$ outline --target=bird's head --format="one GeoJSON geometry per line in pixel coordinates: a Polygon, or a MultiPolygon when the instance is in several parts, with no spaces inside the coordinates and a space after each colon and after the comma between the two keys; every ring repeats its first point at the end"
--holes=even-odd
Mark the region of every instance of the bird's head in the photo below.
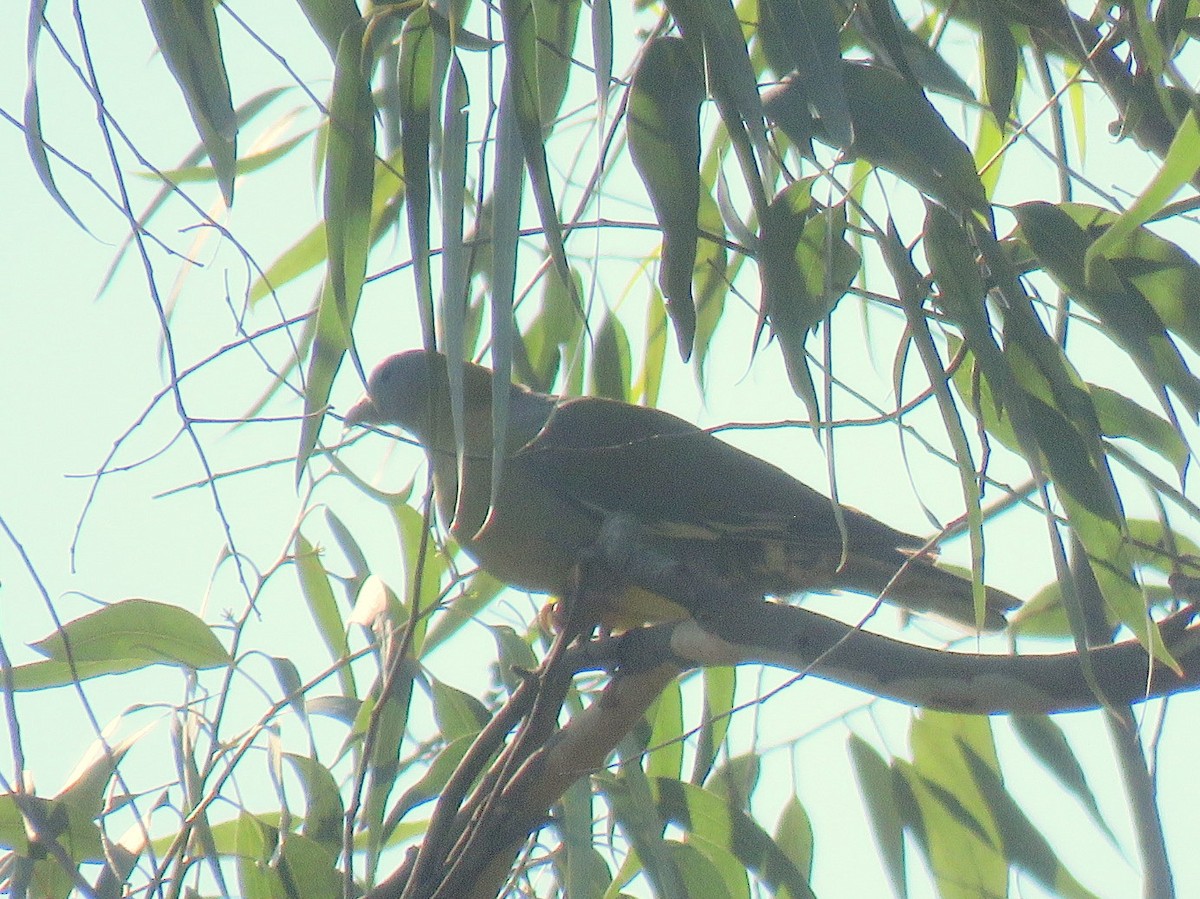
{"type": "MultiPolygon", "coordinates": [[[[378,365],[368,379],[366,395],[346,412],[345,426],[397,425],[418,439],[427,449],[448,452],[455,450],[451,393],[445,357],[439,353],[415,350],[392,356],[378,365]]],[[[462,413],[467,448],[487,459],[491,459],[493,438],[492,399],[492,370],[470,363],[463,363],[462,413]]],[[[506,428],[513,447],[520,447],[537,435],[555,408],[557,399],[514,384],[510,389],[506,428]]]]}
{"type": "Polygon", "coordinates": [[[431,406],[436,402],[445,404],[448,393],[445,358],[441,354],[417,350],[390,356],[377,366],[368,379],[366,395],[346,413],[344,420],[346,427],[358,425],[397,425],[423,438],[430,427],[431,414],[438,415],[441,410],[431,406]]]}

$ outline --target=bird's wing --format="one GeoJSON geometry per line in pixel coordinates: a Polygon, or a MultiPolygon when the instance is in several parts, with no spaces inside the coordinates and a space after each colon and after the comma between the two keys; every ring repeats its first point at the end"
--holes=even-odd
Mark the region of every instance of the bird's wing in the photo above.
{"type": "MultiPolygon", "coordinates": [[[[568,505],[590,511],[598,521],[611,516],[629,516],[701,571],[718,574],[752,593],[784,595],[811,589],[842,589],[876,595],[887,588],[887,599],[917,610],[931,611],[972,625],[975,621],[971,580],[935,566],[921,539],[895,529],[855,509],[841,508],[845,532],[840,529],[831,500],[773,465],[724,442],[684,420],[659,410],[585,396],[560,403],[537,436],[511,458],[529,482],[555,490],[568,505]]],[[[987,588],[985,625],[992,628],[1004,627],[1002,612],[1019,604],[1003,591],[987,588]]]]}
{"type": "MultiPolygon", "coordinates": [[[[684,420],[660,410],[584,396],[560,403],[540,433],[514,456],[524,468],[542,473],[547,483],[602,515],[629,515],[647,527],[668,537],[767,539],[808,545],[814,552],[840,554],[843,542],[831,500],[773,465],[724,442],[684,420]]],[[[898,548],[919,548],[922,541],[852,509],[843,510],[850,549],[872,549],[889,554],[898,548]]]]}

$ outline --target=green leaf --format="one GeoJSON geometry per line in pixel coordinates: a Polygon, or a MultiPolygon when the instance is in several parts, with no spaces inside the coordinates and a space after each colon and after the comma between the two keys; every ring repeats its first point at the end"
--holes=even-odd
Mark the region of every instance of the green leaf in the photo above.
{"type": "Polygon", "coordinates": [[[723,314],[729,288],[740,266],[748,257],[738,254],[731,264],[728,251],[723,243],[709,238],[705,234],[721,235],[724,227],[720,211],[709,190],[702,189],[700,198],[699,223],[701,234],[692,276],[697,317],[693,367],[703,375],[704,365],[723,314]]]}
{"type": "Polygon", "coordinates": [[[1124,395],[1108,388],[1096,385],[1089,385],[1102,433],[1108,437],[1119,437],[1132,439],[1170,462],[1182,478],[1190,458],[1190,450],[1178,429],[1167,420],[1151,412],[1124,395]]]}
{"type": "Polygon", "coordinates": [[[775,844],[789,859],[801,875],[807,879],[811,879],[814,854],[814,844],[815,836],[811,820],[803,806],[795,796],[790,796],[787,801],[778,821],[774,840],[775,844]]]}
{"type": "Polygon", "coordinates": [[[892,888],[897,895],[907,898],[907,882],[903,819],[893,786],[895,778],[892,771],[872,746],[855,734],[851,734],[848,743],[851,757],[876,842],[885,863],[892,888]]]}
{"type": "Polygon", "coordinates": [[[594,836],[595,804],[588,779],[580,778],[566,790],[555,811],[556,828],[562,840],[560,847],[551,855],[565,896],[582,899],[603,899],[607,888],[613,881],[613,875],[605,856],[596,848],[594,836]]]}
{"type": "Polygon", "coordinates": [[[635,851],[644,873],[659,896],[684,899],[687,895],[682,883],[681,874],[663,836],[665,824],[649,782],[637,762],[632,760],[640,757],[640,748],[634,739],[627,737],[620,748],[622,756],[628,756],[632,759],[622,764],[620,776],[614,777],[606,773],[592,776],[597,788],[611,809],[613,817],[622,834],[635,851]]]}
{"type": "Polygon", "coordinates": [[[1167,386],[1178,396],[1193,419],[1200,415],[1200,380],[1195,377],[1167,332],[1154,306],[1132,285],[1122,280],[1109,259],[1092,254],[1093,243],[1086,232],[1060,207],[1045,202],[1031,202],[1014,207],[1021,234],[1046,271],[1074,298],[1100,320],[1106,334],[1126,351],[1152,387],[1167,386]]]}
{"type": "Polygon", "coordinates": [[[306,801],[306,812],[302,831],[304,835],[333,852],[340,851],[343,835],[344,809],[338,785],[329,769],[313,758],[286,752],[284,756],[291,765],[304,790],[306,801]]]}
{"type": "Polygon", "coordinates": [[[1007,860],[1010,865],[1024,872],[1054,895],[1074,899],[1094,899],[1095,895],[1083,887],[1057,858],[1049,844],[1033,825],[1018,804],[1007,791],[994,760],[982,758],[971,745],[959,743],[972,781],[987,803],[995,820],[1007,860]]]}
{"type": "Polygon", "coordinates": [[[603,125],[606,119],[609,96],[612,84],[613,64],[613,21],[611,0],[594,0],[591,4],[591,28],[594,64],[593,68],[595,80],[598,106],[598,121],[603,125]]]}
{"type": "Polygon", "coordinates": [[[735,151],[746,188],[756,211],[761,214],[767,201],[754,149],[764,161],[771,157],[767,146],[763,108],[754,67],[751,62],[739,15],[730,0],[671,0],[667,6],[696,59],[703,57],[709,86],[735,151]]]}
{"type": "Polygon", "coordinates": [[[315,899],[319,897],[335,895],[340,887],[340,876],[335,867],[336,853],[301,834],[291,833],[285,835],[260,817],[244,812],[235,820],[213,830],[220,836],[219,851],[236,859],[242,895],[249,897],[295,896],[299,899],[315,899]]]}
{"type": "Polygon", "coordinates": [[[297,532],[295,546],[295,562],[302,592],[314,621],[334,661],[346,658],[350,654],[346,634],[346,627],[335,598],[328,574],[321,561],[320,552],[301,534],[297,532]]]}
{"type": "Polygon", "coordinates": [[[442,737],[449,741],[462,737],[476,735],[489,720],[491,716],[487,709],[476,697],[432,677],[431,684],[433,700],[433,713],[442,737]]]}
{"type": "MultiPolygon", "coordinates": [[[[254,172],[266,167],[289,154],[302,143],[310,139],[311,131],[296,135],[270,147],[240,157],[236,164],[236,174],[240,176],[254,172]]],[[[215,172],[211,165],[191,165],[175,168],[141,172],[137,173],[139,177],[145,180],[161,184],[164,177],[176,185],[188,183],[213,181],[216,177],[215,172]]]]}
{"type": "Polygon", "coordinates": [[[696,329],[696,311],[692,291],[693,268],[696,262],[700,197],[699,163],[700,157],[699,108],[705,97],[704,77],[684,39],[665,36],[647,43],[631,82],[627,119],[630,155],[646,187],[663,235],[659,282],[675,329],[680,352],[685,361],[692,353],[696,329]]]}
{"type": "Polygon", "coordinates": [[[843,147],[807,111],[809,100],[804,89],[795,78],[785,78],[780,86],[763,92],[766,115],[797,142],[792,130],[807,126],[818,139],[893,172],[919,190],[960,214],[972,211],[988,214],[989,205],[970,150],[945,122],[920,89],[897,74],[881,66],[843,61],[841,69],[854,130],[854,143],[843,147]]]}
{"type": "Polygon", "coordinates": [[[913,721],[910,731],[913,759],[912,766],[898,765],[915,797],[922,821],[928,861],[941,895],[947,897],[1004,896],[1007,891],[1007,861],[1002,851],[1002,842],[990,810],[972,775],[964,754],[964,747],[971,747],[978,757],[995,766],[989,722],[985,717],[956,715],[926,711],[913,721]]]}
{"type": "Polygon", "coordinates": [[[297,0],[298,4],[315,32],[325,45],[331,56],[336,56],[340,40],[345,31],[359,20],[360,14],[354,0],[297,0]]]}
{"type": "Polygon", "coordinates": [[[329,129],[325,171],[324,212],[330,271],[329,280],[341,323],[348,336],[364,279],[370,230],[374,175],[375,143],[375,109],[368,81],[372,61],[364,46],[362,28],[351,28],[344,34],[338,52],[329,109],[329,129]]]}
{"type": "Polygon", "coordinates": [[[469,579],[463,592],[456,596],[431,623],[426,637],[421,646],[421,655],[425,656],[454,635],[466,624],[474,620],[479,611],[491,602],[506,586],[480,569],[469,579]]]}
{"type": "Polygon", "coordinates": [[[449,560],[445,554],[431,551],[427,531],[428,523],[422,512],[403,502],[394,502],[388,506],[398,528],[406,575],[405,582],[408,597],[403,612],[396,608],[396,613],[406,618],[411,612],[417,619],[412,629],[410,638],[414,653],[419,657],[425,652],[424,641],[429,622],[428,611],[434,608],[441,598],[442,577],[449,566],[449,560]]]}
{"type": "Polygon", "coordinates": [[[1017,81],[1019,54],[1017,46],[1002,6],[988,0],[974,0],[973,7],[979,18],[981,39],[983,51],[983,66],[985,98],[1001,131],[1006,131],[1017,81]]]}
{"type": "Polygon", "coordinates": [[[65,624],[62,629],[31,645],[47,657],[47,661],[13,667],[13,689],[28,690],[64,685],[97,676],[138,670],[156,664],[171,664],[199,670],[232,664],[232,660],[210,627],[192,613],[177,606],[145,599],[126,599],[109,605],[65,624]]]}
{"type": "Polygon", "coordinates": [[[498,656],[499,679],[511,692],[520,680],[514,672],[514,669],[528,672],[537,669],[538,660],[527,642],[520,637],[511,627],[501,625],[488,627],[497,644],[498,656]]]}
{"type": "MultiPolygon", "coordinates": [[[[937,302],[946,314],[959,328],[972,359],[978,363],[986,378],[980,389],[988,394],[985,419],[999,427],[1000,402],[1005,392],[1011,392],[1014,376],[993,331],[986,303],[985,283],[967,232],[952,214],[937,204],[927,202],[923,242],[927,259],[938,288],[937,302]],[[999,384],[1003,389],[993,390],[990,384],[999,384]]],[[[974,387],[971,380],[972,365],[962,365],[954,376],[954,383],[969,407],[975,409],[974,387]]],[[[1010,449],[1020,450],[1009,424],[1004,422],[1006,437],[988,427],[1010,449]]],[[[956,355],[960,345],[951,339],[951,349],[956,355]]]]}
{"type": "Polygon", "coordinates": [[[329,109],[329,128],[325,170],[324,213],[329,272],[319,300],[315,332],[307,376],[304,411],[295,470],[297,484],[315,446],[335,374],[350,343],[350,335],[364,281],[371,234],[372,202],[374,191],[375,132],[374,115],[375,109],[368,82],[372,60],[365,48],[362,24],[346,30],[339,46],[329,109]]]}
{"type": "Polygon", "coordinates": [[[549,126],[557,119],[568,86],[570,73],[575,64],[574,53],[582,0],[533,0],[538,39],[538,79],[541,119],[549,126]]]}
{"type": "Polygon", "coordinates": [[[417,667],[409,656],[394,662],[387,672],[388,679],[386,696],[380,702],[379,695],[381,684],[377,681],[372,687],[371,701],[364,702],[356,723],[356,732],[369,723],[373,733],[370,756],[367,761],[367,787],[359,822],[368,836],[368,852],[374,857],[387,836],[382,826],[387,802],[397,783],[400,749],[404,742],[411,707],[413,682],[417,667]]]}
{"type": "Polygon", "coordinates": [[[844,205],[821,210],[811,196],[813,178],[792,182],[773,199],[762,221],[759,254],[760,277],[762,284],[762,310],[780,344],[789,378],[795,391],[805,402],[813,422],[820,420],[818,399],[808,366],[805,345],[809,334],[831,313],[858,273],[861,260],[857,252],[845,239],[846,215],[844,205]]]}
{"type": "MultiPolygon", "coordinates": [[[[540,90],[538,26],[533,0],[503,0],[500,6],[504,35],[504,45],[507,67],[505,83],[512,100],[509,112],[514,118],[511,124],[520,135],[519,145],[523,153],[549,253],[564,282],[570,284],[569,264],[565,252],[563,232],[552,191],[543,132],[544,123],[540,90]]],[[[509,328],[506,319],[503,326],[509,328]]]]}
{"type": "Polygon", "coordinates": [[[706,790],[722,798],[733,808],[748,809],[762,773],[762,760],[756,753],[744,753],[728,759],[725,763],[715,769],[704,785],[706,790]]]}
{"type": "Polygon", "coordinates": [[[707,779],[717,756],[723,745],[729,730],[730,720],[736,693],[736,669],[732,667],[705,667],[701,672],[704,686],[704,696],[699,737],[694,759],[691,782],[701,784],[707,779]]]}
{"type": "Polygon", "coordinates": [[[86,227],[62,194],[55,181],[41,127],[40,102],[37,78],[37,48],[40,35],[46,23],[45,10],[49,0],[39,0],[30,4],[26,40],[27,83],[24,100],[22,125],[28,154],[35,171],[45,190],[74,223],[86,231],[86,227]]]}
{"type": "Polygon", "coordinates": [[[21,875],[25,877],[28,888],[24,895],[39,897],[67,897],[73,893],[73,875],[78,875],[78,865],[105,860],[105,845],[94,817],[68,801],[46,799],[25,793],[0,794],[0,837],[6,847],[13,847],[16,853],[6,853],[7,895],[16,895],[14,888],[21,875]],[[65,871],[58,859],[48,852],[51,844],[57,846],[76,869],[65,871]]]}
{"type": "Polygon", "coordinates": [[[463,237],[468,145],[468,115],[469,97],[466,76],[457,54],[453,54],[450,60],[445,92],[441,151],[439,165],[441,175],[442,259],[441,322],[444,338],[443,349],[449,359],[463,359],[466,355],[467,308],[469,299],[470,261],[463,237]]]}
{"type": "Polygon", "coordinates": [[[431,117],[440,106],[437,101],[440,94],[443,71],[438,64],[439,56],[444,64],[445,56],[435,52],[436,33],[432,26],[428,7],[422,5],[413,10],[405,20],[400,37],[400,54],[398,70],[398,102],[401,127],[401,146],[406,176],[406,207],[413,274],[424,345],[432,347],[434,338],[433,299],[430,265],[430,157],[431,117]]]}
{"type": "Polygon", "coordinates": [[[675,682],[666,687],[646,713],[646,717],[652,723],[644,769],[649,777],[665,777],[678,780],[681,776],[683,761],[683,702],[679,683],[675,682]]]}
{"type": "MultiPolygon", "coordinates": [[[[311,229],[271,263],[267,270],[252,283],[249,293],[249,302],[255,303],[328,259],[326,225],[322,222],[311,229]]],[[[402,202],[405,195],[401,154],[397,152],[385,162],[377,163],[375,171],[375,183],[371,206],[371,230],[373,242],[383,233],[382,223],[386,220],[385,214],[402,202]]]]}
{"type": "MultiPolygon", "coordinates": [[[[492,251],[492,274],[489,300],[491,316],[494,370],[498,377],[508,378],[503,373],[509,368],[512,358],[513,329],[512,325],[516,286],[516,266],[525,170],[523,165],[522,142],[513,94],[512,77],[505,77],[496,118],[496,137],[494,183],[491,223],[492,251]]],[[[497,428],[502,424],[501,415],[507,411],[502,403],[493,406],[493,423],[497,428]]],[[[508,397],[506,391],[498,397],[508,397]]]]}
{"type": "MultiPolygon", "coordinates": [[[[147,725],[135,733],[115,742],[102,738],[95,741],[85,758],[81,760],[72,774],[71,781],[56,796],[69,809],[71,820],[90,824],[98,819],[105,813],[106,795],[110,789],[110,785],[129,749],[148,735],[153,725],[147,725]]],[[[108,733],[112,732],[111,724],[108,733]]]]}
{"type": "Polygon", "coordinates": [[[631,357],[629,340],[618,318],[614,314],[608,313],[597,335],[592,361],[592,391],[595,395],[621,401],[628,401],[631,385],[631,357]]]}
{"type": "Polygon", "coordinates": [[[283,657],[271,656],[269,661],[284,696],[288,701],[291,708],[303,722],[308,717],[302,690],[303,683],[297,668],[291,660],[283,657]]]}
{"type": "MultiPolygon", "coordinates": [[[[405,789],[388,814],[388,824],[398,823],[413,809],[439,796],[442,792],[474,741],[476,735],[470,734],[453,739],[442,748],[431,762],[424,762],[419,769],[420,776],[417,782],[405,789]]],[[[391,836],[390,832],[385,834],[385,838],[391,836]]]]}
{"type": "Polygon", "coordinates": [[[1161,167],[1152,180],[1129,208],[1117,218],[1107,232],[1089,248],[1085,264],[1090,278],[1093,265],[1105,257],[1139,227],[1160,211],[1177,191],[1200,170],[1200,130],[1194,109],[1189,109],[1175,133],[1161,167]]]}
{"type": "MultiPolygon", "coordinates": [[[[1164,325],[1173,333],[1184,339],[1192,350],[1200,352],[1200,267],[1192,256],[1175,244],[1145,227],[1137,227],[1119,241],[1109,239],[1112,245],[1105,251],[1105,257],[1120,278],[1154,307],[1164,325]]],[[[1087,251],[1091,253],[1097,239],[1106,235],[1118,217],[1116,213],[1094,205],[1078,203],[1062,203],[1057,206],[1075,221],[1093,240],[1087,251]]]]}
{"type": "Polygon", "coordinates": [[[1200,578],[1200,545],[1185,535],[1176,532],[1157,520],[1143,519],[1130,519],[1127,524],[1135,556],[1140,564],[1149,566],[1165,574],[1180,573],[1193,578],[1200,578]]]}
{"type": "Polygon", "coordinates": [[[728,849],[742,864],[771,891],[786,889],[792,897],[813,897],[806,874],[797,867],[791,859],[753,819],[735,807],[731,807],[723,797],[706,789],[667,778],[659,778],[653,781],[658,797],[658,811],[663,821],[675,824],[706,843],[728,849]]]}
{"type": "Polygon", "coordinates": [[[854,129],[842,76],[839,22],[835,21],[831,4],[824,2],[806,2],[795,0],[761,0],[759,7],[760,19],[759,32],[770,59],[773,55],[779,58],[779,52],[772,53],[770,48],[777,47],[783,50],[783,60],[771,63],[781,77],[797,69],[794,81],[803,84],[805,93],[820,119],[825,133],[839,146],[850,146],[854,138],[854,129]]]}
{"type": "Polygon", "coordinates": [[[749,887],[745,870],[737,868],[732,856],[718,847],[713,847],[700,840],[694,840],[687,843],[668,841],[664,844],[679,872],[684,895],[692,899],[749,899],[749,887]],[[740,882],[731,888],[729,877],[740,878],[740,882]],[[715,855],[727,864],[721,864],[714,860],[715,855]]]}
{"type": "Polygon", "coordinates": [[[223,59],[215,7],[212,3],[184,0],[143,0],[143,5],[159,48],[168,67],[183,93],[196,128],[217,174],[217,180],[227,206],[232,205],[235,172],[237,124],[228,77],[223,59]]]}
{"type": "Polygon", "coordinates": [[[1011,721],[1014,730],[1030,752],[1055,778],[1067,791],[1074,795],[1097,827],[1108,839],[1115,849],[1118,845],[1117,839],[1104,819],[1095,796],[1087,782],[1084,772],[1063,731],[1050,716],[1012,716],[1011,721]]]}

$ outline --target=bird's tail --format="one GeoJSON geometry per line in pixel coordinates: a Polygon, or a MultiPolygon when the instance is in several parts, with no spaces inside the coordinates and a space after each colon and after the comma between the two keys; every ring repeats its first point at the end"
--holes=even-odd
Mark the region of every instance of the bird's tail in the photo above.
{"type": "Polygon", "coordinates": [[[983,621],[977,621],[971,571],[955,566],[937,564],[923,557],[904,558],[901,566],[878,560],[856,559],[851,567],[863,577],[861,587],[866,594],[880,595],[887,602],[919,612],[931,613],[975,629],[1002,630],[1008,625],[1005,614],[1021,606],[1021,600],[995,587],[985,587],[983,621]]]}

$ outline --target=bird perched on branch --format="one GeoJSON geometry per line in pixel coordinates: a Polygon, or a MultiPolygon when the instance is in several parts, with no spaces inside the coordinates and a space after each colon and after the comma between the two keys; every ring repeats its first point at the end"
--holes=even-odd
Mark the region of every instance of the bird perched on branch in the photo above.
{"type": "MultiPolygon", "coordinates": [[[[510,384],[499,492],[492,498],[493,445],[492,371],[469,363],[463,368],[464,456],[458,457],[446,360],[440,353],[413,351],[389,357],[371,373],[366,396],[346,413],[346,425],[397,425],[420,441],[430,457],[439,512],[460,545],[492,576],[519,588],[559,595],[570,589],[576,566],[614,519],[631,523],[651,550],[684,566],[694,578],[712,578],[726,595],[750,600],[840,590],[872,595],[916,611],[928,611],[972,626],[976,625],[971,580],[936,566],[923,541],[851,508],[842,506],[843,533],[831,500],[777,468],[664,411],[595,397],[563,399],[510,384]]],[[[599,619],[620,627],[684,617],[694,612],[631,582],[614,591],[599,619]]],[[[1020,604],[1012,595],[987,587],[984,628],[1004,627],[1004,613],[1020,604]]]]}

